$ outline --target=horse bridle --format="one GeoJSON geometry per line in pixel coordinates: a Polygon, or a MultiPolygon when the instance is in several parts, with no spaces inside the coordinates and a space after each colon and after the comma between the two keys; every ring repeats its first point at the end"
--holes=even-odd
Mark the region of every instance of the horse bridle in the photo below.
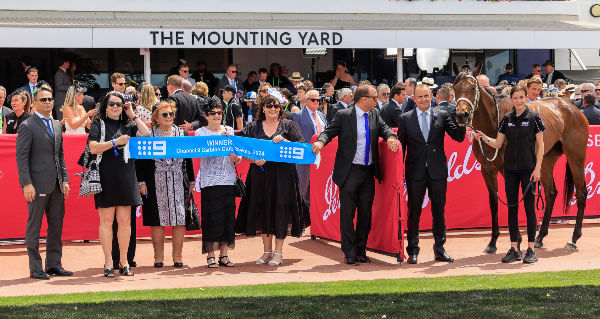
{"type": "MultiPolygon", "coordinates": [[[[470,75],[464,75],[463,77],[469,78],[474,80],[475,84],[476,91],[475,98],[475,103],[469,99],[465,97],[461,97],[456,100],[456,103],[458,106],[458,102],[463,101],[467,102],[471,107],[469,114],[469,118],[467,126],[473,128],[472,124],[473,116],[475,111],[479,105],[480,95],[480,90],[479,85],[477,80],[474,76],[470,75]]],[[[478,142],[483,156],[486,161],[494,161],[498,154],[498,149],[495,149],[495,156],[491,159],[487,158],[487,155],[483,148],[481,138],[478,142]]],[[[472,136],[469,136],[469,139],[472,143],[472,136]]],[[[497,106],[496,104],[496,108],[498,108],[497,106]]],[[[499,117],[499,112],[498,115],[499,117]]]]}
{"type": "Polygon", "coordinates": [[[474,102],[469,99],[465,97],[461,97],[456,100],[456,104],[458,104],[458,102],[463,101],[467,102],[471,107],[469,112],[469,121],[467,125],[468,127],[472,126],[473,115],[475,111],[479,104],[480,95],[480,91],[477,79],[474,76],[470,75],[464,75],[464,77],[473,79],[475,82],[476,93],[475,96],[475,100],[474,102]]]}

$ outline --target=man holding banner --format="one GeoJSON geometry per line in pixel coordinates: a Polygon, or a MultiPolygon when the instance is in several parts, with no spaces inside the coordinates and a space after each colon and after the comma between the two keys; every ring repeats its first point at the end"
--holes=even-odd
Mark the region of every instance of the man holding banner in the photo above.
{"type": "Polygon", "coordinates": [[[370,85],[361,85],[356,90],[354,94],[355,107],[339,110],[336,114],[332,122],[319,136],[318,140],[312,145],[313,153],[318,154],[324,146],[337,136],[339,145],[345,147],[338,147],[333,172],[333,181],[340,187],[340,218],[341,246],[347,264],[356,265],[360,262],[371,262],[366,255],[366,246],[371,226],[372,207],[375,193],[374,177],[381,180],[378,146],[379,137],[385,139],[390,150],[394,152],[398,151],[398,141],[394,133],[381,119],[378,110],[374,110],[378,98],[376,89],[370,85]],[[357,218],[355,229],[353,221],[355,214],[357,218]]]}

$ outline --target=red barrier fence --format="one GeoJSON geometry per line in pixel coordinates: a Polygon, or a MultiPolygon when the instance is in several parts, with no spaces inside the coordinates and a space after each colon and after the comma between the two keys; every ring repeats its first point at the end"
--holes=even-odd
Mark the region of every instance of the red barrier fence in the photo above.
{"type": "MultiPolygon", "coordinates": [[[[479,172],[481,168],[471,153],[471,143],[457,143],[449,139],[446,142],[446,152],[448,156],[449,170],[446,216],[447,228],[464,228],[489,227],[491,223],[486,188],[479,172]]],[[[399,206],[402,212],[406,212],[406,194],[404,189],[401,153],[390,153],[384,143],[379,144],[383,165],[383,182],[376,185],[376,195],[373,211],[373,225],[368,244],[369,248],[395,253],[402,252],[402,243],[398,237],[399,206]]],[[[64,135],[65,158],[71,182],[71,197],[67,200],[63,234],[63,240],[93,240],[98,238],[98,219],[92,198],[78,197],[80,177],[73,175],[82,169],[76,163],[85,145],[86,135],[64,135]]],[[[0,212],[0,239],[15,238],[23,238],[27,217],[27,208],[19,184],[15,158],[15,135],[0,135],[0,201],[2,205],[0,212]]],[[[330,179],[336,148],[335,141],[323,149],[320,169],[311,168],[311,212],[312,222],[311,233],[316,236],[339,240],[339,200],[337,187],[330,179]]],[[[590,134],[588,142],[588,161],[586,165],[586,177],[588,192],[586,215],[600,215],[600,183],[593,168],[595,159],[600,157],[600,127],[590,127],[590,134]]],[[[554,173],[559,194],[561,193],[564,179],[565,157],[557,162],[554,173]]],[[[420,229],[429,229],[431,225],[430,205],[426,196],[420,229]]],[[[138,237],[149,237],[149,228],[141,226],[141,216],[138,217],[138,237]]],[[[500,204],[499,220],[501,225],[507,225],[506,208],[500,204]]],[[[559,195],[555,205],[554,216],[562,216],[562,199],[559,195]]],[[[248,165],[244,160],[238,170],[245,175],[248,165]]],[[[505,198],[502,178],[499,178],[500,197],[505,198]]],[[[572,216],[577,212],[572,207],[566,215],[572,216]]],[[[200,162],[196,159],[194,163],[197,171],[200,162]]],[[[196,193],[195,198],[199,204],[200,194],[196,193]]],[[[46,226],[44,222],[42,233],[44,237],[46,226]]]]}

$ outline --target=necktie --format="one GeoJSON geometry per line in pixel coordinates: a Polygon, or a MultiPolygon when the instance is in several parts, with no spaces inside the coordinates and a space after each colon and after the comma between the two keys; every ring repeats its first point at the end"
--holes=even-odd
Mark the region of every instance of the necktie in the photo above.
{"type": "Polygon", "coordinates": [[[429,134],[429,127],[427,122],[428,116],[427,118],[428,113],[426,112],[422,112],[421,115],[422,115],[421,124],[421,128],[425,141],[427,141],[429,134]]]}
{"type": "Polygon", "coordinates": [[[54,137],[54,134],[51,123],[51,120],[47,118],[43,118],[44,121],[48,129],[51,136],[54,137]]]}
{"type": "Polygon", "coordinates": [[[321,134],[322,130],[322,127],[319,120],[317,115],[315,110],[315,112],[311,112],[313,116],[315,122],[317,134],[321,134]]]}
{"type": "Polygon", "coordinates": [[[363,116],[364,116],[365,130],[365,137],[366,141],[365,146],[365,166],[368,166],[369,164],[370,143],[369,125],[368,118],[368,113],[364,113],[363,116]]]}

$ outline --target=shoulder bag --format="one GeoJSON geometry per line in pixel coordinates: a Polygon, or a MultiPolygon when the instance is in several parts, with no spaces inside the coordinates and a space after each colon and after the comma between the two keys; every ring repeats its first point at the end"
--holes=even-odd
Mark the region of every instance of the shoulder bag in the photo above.
{"type": "MultiPolygon", "coordinates": [[[[99,167],[102,157],[102,152],[96,156],[96,159],[88,162],[88,159],[91,154],[89,148],[89,142],[86,144],[86,148],[84,152],[84,161],[85,165],[81,174],[80,196],[85,197],[93,196],[97,194],[102,192],[101,178],[100,177],[99,167]]],[[[100,142],[104,142],[105,136],[105,126],[103,120],[100,120],[101,132],[100,142]]]]}

